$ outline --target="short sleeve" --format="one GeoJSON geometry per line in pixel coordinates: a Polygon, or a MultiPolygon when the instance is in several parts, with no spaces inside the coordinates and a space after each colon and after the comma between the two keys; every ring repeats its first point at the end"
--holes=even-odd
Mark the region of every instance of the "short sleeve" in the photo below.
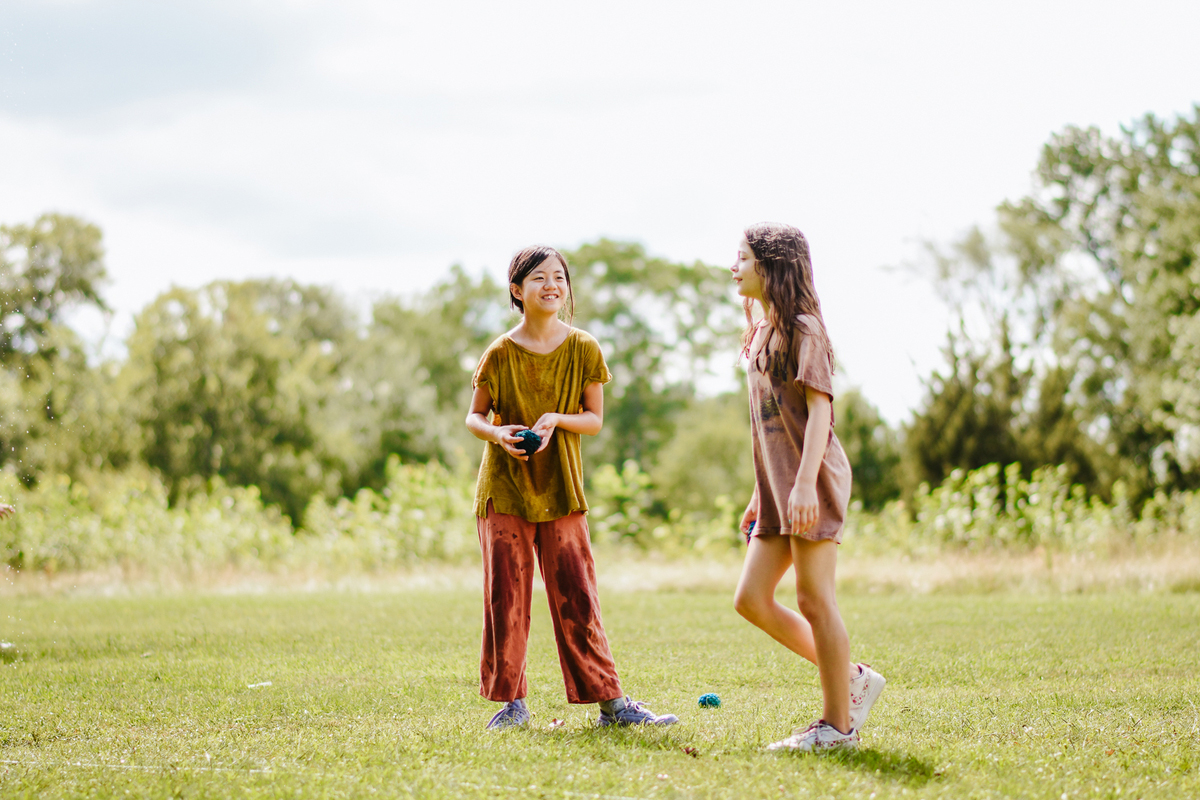
{"type": "Polygon", "coordinates": [[[583,338],[583,384],[584,388],[594,383],[606,384],[612,380],[612,376],[608,369],[598,342],[590,335],[583,338]]]}
{"type": "Polygon", "coordinates": [[[832,379],[832,356],[827,343],[812,330],[818,324],[808,316],[799,317],[796,335],[799,340],[797,364],[796,382],[822,392],[833,398],[832,379]]]}
{"type": "Polygon", "coordinates": [[[499,352],[498,347],[490,346],[483,355],[472,378],[472,387],[486,386],[494,404],[498,398],[497,373],[497,363],[499,352]]]}

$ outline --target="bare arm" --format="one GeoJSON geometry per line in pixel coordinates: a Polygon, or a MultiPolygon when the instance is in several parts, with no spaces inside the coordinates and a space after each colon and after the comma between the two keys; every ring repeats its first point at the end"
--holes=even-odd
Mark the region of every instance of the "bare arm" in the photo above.
{"type": "Polygon", "coordinates": [[[0,519],[6,518],[15,512],[15,507],[11,505],[7,504],[0,503],[0,519]]]}
{"type": "Polygon", "coordinates": [[[819,513],[816,489],[817,477],[825,454],[832,425],[832,406],[830,396],[806,385],[804,389],[808,412],[808,419],[805,430],[804,445],[796,480],[788,502],[789,516],[793,534],[805,533],[815,525],[819,513]]]}
{"type": "Polygon", "coordinates": [[[475,388],[472,398],[470,409],[465,421],[467,427],[474,436],[485,441],[498,444],[510,455],[523,461],[527,461],[528,457],[523,450],[516,448],[515,443],[522,440],[515,434],[524,428],[519,425],[493,425],[488,420],[488,415],[492,409],[492,399],[486,386],[480,385],[475,388]]]}
{"type": "Polygon", "coordinates": [[[597,435],[603,427],[603,385],[597,382],[588,385],[584,390],[581,402],[582,411],[572,414],[547,413],[543,415],[532,428],[543,440],[539,452],[547,447],[551,436],[556,428],[584,435],[597,435]]]}

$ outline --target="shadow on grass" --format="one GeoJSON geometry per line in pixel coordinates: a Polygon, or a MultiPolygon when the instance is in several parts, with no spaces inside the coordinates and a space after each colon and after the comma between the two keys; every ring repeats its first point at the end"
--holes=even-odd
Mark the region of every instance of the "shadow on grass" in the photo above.
{"type": "Polygon", "coordinates": [[[910,755],[897,752],[872,749],[862,749],[847,753],[832,753],[827,758],[854,770],[875,775],[882,779],[905,784],[914,787],[922,786],[942,776],[932,765],[910,755]]]}

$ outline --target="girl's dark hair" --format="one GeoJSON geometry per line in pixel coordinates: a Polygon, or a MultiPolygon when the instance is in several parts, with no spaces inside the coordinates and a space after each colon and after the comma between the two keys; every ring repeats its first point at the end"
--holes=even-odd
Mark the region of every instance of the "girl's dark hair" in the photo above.
{"type": "MultiPolygon", "coordinates": [[[[797,354],[792,352],[791,343],[794,339],[798,316],[808,314],[817,320],[817,330],[808,330],[807,334],[816,336],[828,354],[831,372],[833,368],[833,355],[814,284],[809,246],[802,232],[794,227],[778,223],[763,222],[752,225],[743,232],[756,261],[754,268],[762,281],[762,294],[768,308],[767,317],[772,329],[772,340],[777,332],[783,340],[788,367],[795,367],[794,361],[797,354]]],[[[754,329],[751,299],[745,298],[742,303],[747,319],[747,328],[743,335],[743,353],[748,356],[754,329]]],[[[769,353],[773,341],[769,340],[760,352],[760,356],[769,353]]]]}
{"type": "Polygon", "coordinates": [[[510,263],[508,275],[511,307],[516,307],[523,315],[524,311],[523,302],[512,293],[511,284],[520,286],[528,275],[548,258],[555,257],[563,264],[568,290],[569,305],[565,307],[568,315],[568,322],[572,321],[575,311],[575,305],[569,265],[567,259],[555,248],[543,245],[535,245],[521,250],[514,255],[510,263]]]}

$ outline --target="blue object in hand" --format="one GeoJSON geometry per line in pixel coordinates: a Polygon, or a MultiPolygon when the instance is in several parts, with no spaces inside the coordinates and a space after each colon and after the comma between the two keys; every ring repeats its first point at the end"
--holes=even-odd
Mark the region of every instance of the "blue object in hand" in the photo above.
{"type": "Polygon", "coordinates": [[[524,451],[527,456],[534,454],[540,446],[542,441],[541,437],[532,430],[526,429],[515,434],[523,440],[520,442],[516,443],[516,447],[524,451]]]}
{"type": "Polygon", "coordinates": [[[721,701],[717,694],[711,693],[707,693],[700,696],[698,703],[701,708],[719,708],[721,705],[721,701]]]}

